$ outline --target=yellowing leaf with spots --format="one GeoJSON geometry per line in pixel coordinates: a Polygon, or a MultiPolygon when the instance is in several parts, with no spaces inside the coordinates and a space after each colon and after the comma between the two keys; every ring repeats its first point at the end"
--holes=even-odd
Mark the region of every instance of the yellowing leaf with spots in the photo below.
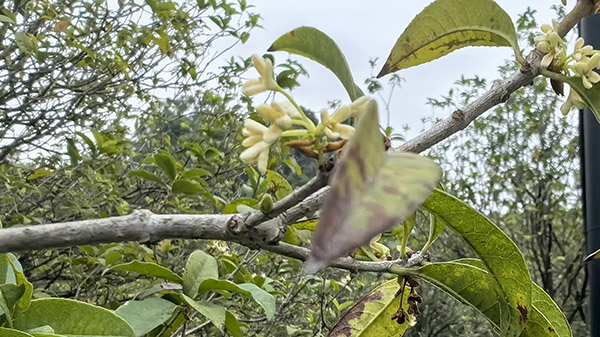
{"type": "Polygon", "coordinates": [[[409,153],[400,153],[386,154],[382,136],[379,130],[377,105],[375,101],[370,101],[361,115],[354,135],[344,148],[342,156],[338,161],[330,181],[331,186],[322,209],[321,217],[313,236],[311,255],[305,266],[305,272],[315,272],[331,263],[334,259],[344,256],[356,248],[367,244],[375,236],[406,220],[425,200],[436,186],[441,176],[441,168],[430,159],[409,153]]]}
{"type": "Polygon", "coordinates": [[[340,320],[329,333],[328,337],[361,337],[402,336],[406,330],[409,324],[408,320],[401,324],[394,320],[392,320],[392,316],[397,312],[401,304],[406,308],[408,307],[407,301],[409,293],[408,286],[403,293],[402,302],[401,297],[396,295],[400,287],[397,279],[393,279],[378,286],[353,306],[340,320]]]}
{"type": "Polygon", "coordinates": [[[378,77],[437,59],[458,49],[469,46],[512,46],[516,53],[520,55],[515,28],[509,15],[492,0],[436,0],[414,18],[398,39],[391,52],[378,77]]]}

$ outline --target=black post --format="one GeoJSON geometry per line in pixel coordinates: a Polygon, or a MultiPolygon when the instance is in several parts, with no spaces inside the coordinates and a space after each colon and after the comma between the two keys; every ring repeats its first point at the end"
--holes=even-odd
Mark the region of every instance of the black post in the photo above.
{"type": "MultiPolygon", "coordinates": [[[[581,175],[583,191],[583,210],[587,252],[589,254],[600,248],[600,125],[588,107],[580,113],[580,142],[581,164],[581,175]]],[[[596,259],[587,262],[588,276],[590,312],[589,316],[591,337],[600,337],[600,259],[596,259]]],[[[584,38],[586,44],[592,45],[596,49],[600,49],[600,14],[583,19],[579,25],[580,36],[584,38]]]]}

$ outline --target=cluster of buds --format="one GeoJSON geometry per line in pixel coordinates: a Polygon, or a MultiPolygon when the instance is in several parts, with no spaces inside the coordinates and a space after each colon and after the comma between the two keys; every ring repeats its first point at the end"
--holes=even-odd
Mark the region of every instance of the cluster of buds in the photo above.
{"type": "MultiPolygon", "coordinates": [[[[575,44],[573,54],[566,55],[564,42],[557,32],[557,24],[554,20],[552,25],[542,25],[541,29],[545,33],[535,38],[537,48],[541,51],[546,53],[541,62],[541,66],[549,69],[553,71],[564,71],[568,74],[577,76],[581,78],[583,86],[587,89],[591,89],[595,83],[600,82],[600,75],[594,70],[600,67],[600,51],[594,50],[592,46],[585,44],[583,38],[578,38],[575,44]]],[[[565,116],[572,108],[583,109],[586,105],[579,95],[571,88],[566,101],[561,107],[561,111],[565,116]]]]}
{"type": "Polygon", "coordinates": [[[260,172],[265,173],[268,166],[270,146],[281,138],[286,137],[299,137],[303,139],[288,142],[283,144],[302,144],[303,153],[309,153],[311,157],[320,158],[319,153],[329,152],[338,143],[320,142],[320,138],[333,140],[340,139],[344,141],[350,138],[354,132],[354,127],[342,123],[350,118],[359,117],[371,98],[364,96],[356,100],[349,105],[343,106],[330,115],[327,110],[321,111],[321,123],[315,126],[289,94],[284,91],[278,84],[273,75],[273,64],[271,60],[253,54],[252,59],[254,66],[260,75],[259,79],[252,79],[244,83],[242,91],[245,95],[250,96],[269,91],[280,93],[287,97],[286,101],[268,105],[264,104],[260,105],[256,109],[260,116],[270,124],[268,126],[249,118],[244,121],[243,135],[246,137],[241,144],[246,148],[239,157],[247,164],[257,163],[260,172]],[[315,151],[314,147],[323,143],[323,146],[315,151]],[[301,129],[292,129],[293,125],[300,126],[301,129]]]}
{"type": "Polygon", "coordinates": [[[292,118],[297,118],[299,114],[296,108],[288,100],[280,103],[274,103],[269,106],[264,104],[257,107],[260,116],[271,123],[269,127],[249,118],[244,121],[243,135],[246,136],[241,145],[248,148],[241,153],[240,158],[247,164],[257,163],[259,170],[264,173],[267,170],[270,146],[280,138],[284,130],[291,128],[292,124],[292,118]]]}

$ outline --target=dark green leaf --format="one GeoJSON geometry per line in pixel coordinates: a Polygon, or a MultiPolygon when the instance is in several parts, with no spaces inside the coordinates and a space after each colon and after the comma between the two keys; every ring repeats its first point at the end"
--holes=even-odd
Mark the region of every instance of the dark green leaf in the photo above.
{"type": "Polygon", "coordinates": [[[157,166],[159,166],[163,172],[171,181],[175,180],[177,174],[176,163],[173,157],[169,153],[165,152],[160,152],[162,153],[155,154],[153,158],[157,166]]]}
{"type": "Polygon", "coordinates": [[[149,172],[145,170],[135,170],[129,172],[129,175],[134,176],[135,176],[148,180],[156,182],[160,184],[165,185],[165,183],[158,177],[150,172],[149,172]]]}
{"type": "Polygon", "coordinates": [[[198,249],[197,251],[193,252],[188,259],[183,277],[183,289],[184,293],[193,299],[198,293],[199,287],[203,281],[210,278],[215,279],[219,278],[217,262],[214,257],[198,249]]]}

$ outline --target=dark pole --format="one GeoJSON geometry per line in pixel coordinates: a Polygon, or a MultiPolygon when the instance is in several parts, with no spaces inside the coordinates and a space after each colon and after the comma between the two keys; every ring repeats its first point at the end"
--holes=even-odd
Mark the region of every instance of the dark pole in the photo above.
{"type": "MultiPolygon", "coordinates": [[[[583,191],[583,211],[587,253],[590,254],[600,248],[600,125],[588,107],[580,113],[580,142],[581,164],[581,175],[583,191]]],[[[596,259],[587,262],[588,274],[590,312],[589,316],[591,337],[600,337],[600,259],[596,259]]],[[[586,44],[592,45],[596,49],[600,49],[600,14],[582,19],[579,25],[580,36],[584,38],[586,44]]]]}

